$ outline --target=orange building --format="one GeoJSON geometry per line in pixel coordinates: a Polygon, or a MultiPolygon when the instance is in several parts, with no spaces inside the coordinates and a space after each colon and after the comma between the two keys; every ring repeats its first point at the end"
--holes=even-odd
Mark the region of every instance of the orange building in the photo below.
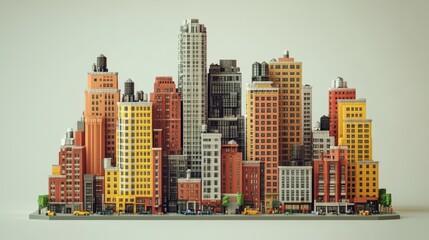
{"type": "Polygon", "coordinates": [[[263,183],[263,188],[261,196],[262,212],[272,210],[272,200],[278,200],[278,168],[279,164],[278,153],[279,126],[278,121],[278,105],[279,99],[278,88],[272,86],[272,81],[255,81],[248,86],[246,107],[247,117],[246,131],[247,137],[246,148],[248,153],[247,155],[250,161],[259,161],[264,164],[263,183]]]}
{"type": "Polygon", "coordinates": [[[233,139],[226,144],[222,144],[221,155],[221,195],[228,194],[232,194],[243,193],[242,190],[242,153],[238,151],[238,145],[233,139]]]}
{"type": "Polygon", "coordinates": [[[100,176],[104,175],[103,170],[103,162],[104,158],[112,158],[115,164],[115,141],[117,114],[117,103],[120,99],[120,91],[118,88],[118,72],[108,72],[107,65],[107,59],[104,55],[100,55],[97,59],[97,65],[93,64],[93,72],[88,73],[88,84],[85,93],[85,110],[84,114],[85,122],[85,141],[88,161],[86,166],[87,174],[91,174],[96,176],[100,176]]]}
{"type": "Polygon", "coordinates": [[[302,125],[303,121],[302,108],[302,63],[294,61],[294,58],[289,57],[289,52],[287,51],[282,58],[278,58],[278,62],[274,59],[268,63],[268,72],[269,80],[273,81],[273,86],[279,88],[279,107],[278,105],[279,113],[279,162],[280,166],[287,166],[291,164],[293,148],[294,145],[303,145],[303,132],[302,125]]]}
{"type": "Polygon", "coordinates": [[[111,158],[113,166],[115,163],[115,148],[117,112],[117,104],[120,100],[120,91],[118,88],[118,72],[108,72],[107,65],[107,59],[104,55],[100,55],[97,59],[97,64],[93,64],[93,72],[88,73],[87,82],[88,80],[87,88],[85,92],[85,109],[84,113],[86,154],[87,158],[86,167],[86,174],[94,176],[94,187],[95,201],[94,211],[101,211],[103,203],[104,183],[103,177],[104,175],[104,158],[111,158]]]}

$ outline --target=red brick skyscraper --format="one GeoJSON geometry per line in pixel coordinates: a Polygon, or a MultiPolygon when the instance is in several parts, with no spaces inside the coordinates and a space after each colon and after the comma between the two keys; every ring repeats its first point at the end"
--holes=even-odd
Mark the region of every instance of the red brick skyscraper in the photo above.
{"type": "Polygon", "coordinates": [[[157,133],[153,135],[158,139],[160,138],[161,146],[157,146],[162,148],[162,167],[163,185],[162,190],[163,200],[163,209],[168,211],[169,191],[168,183],[170,185],[169,176],[169,166],[168,155],[180,155],[182,151],[181,143],[182,137],[181,112],[181,103],[180,96],[172,79],[172,77],[156,77],[154,87],[154,92],[150,94],[150,100],[153,104],[153,129],[157,133]]]}
{"type": "Polygon", "coordinates": [[[105,157],[114,159],[115,155],[115,141],[117,114],[117,103],[120,99],[120,91],[118,88],[118,72],[108,72],[107,65],[107,60],[104,55],[100,55],[97,59],[97,65],[93,64],[93,72],[88,73],[88,85],[85,94],[85,110],[84,114],[85,122],[85,137],[87,160],[86,169],[88,174],[99,176],[104,175],[103,166],[103,161],[105,157]]]}
{"type": "Polygon", "coordinates": [[[338,117],[337,100],[340,99],[356,99],[356,90],[353,88],[348,88],[347,86],[347,82],[342,79],[344,78],[338,77],[337,79],[332,82],[332,87],[329,91],[329,110],[330,132],[330,136],[334,136],[335,138],[335,145],[338,146],[338,117]]]}
{"type": "Polygon", "coordinates": [[[162,129],[162,146],[167,155],[176,155],[181,154],[181,140],[182,136],[181,127],[181,111],[180,96],[172,79],[172,77],[156,77],[154,87],[154,92],[150,94],[150,100],[153,104],[153,129],[162,129]]]}

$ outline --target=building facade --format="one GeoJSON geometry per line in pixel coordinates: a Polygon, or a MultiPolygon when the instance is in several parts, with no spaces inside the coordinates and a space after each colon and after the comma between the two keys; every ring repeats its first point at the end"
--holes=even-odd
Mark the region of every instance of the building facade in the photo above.
{"type": "Polygon", "coordinates": [[[312,166],[279,166],[279,175],[280,195],[279,199],[283,206],[282,206],[284,210],[289,212],[304,213],[309,212],[312,208],[312,166]]]}
{"type": "Polygon", "coordinates": [[[207,112],[207,35],[205,26],[199,23],[198,19],[187,19],[180,28],[178,49],[179,53],[178,68],[178,88],[183,103],[182,108],[183,130],[182,134],[183,138],[183,154],[190,156],[190,161],[188,164],[192,171],[193,177],[201,178],[201,125],[206,124],[207,112]]]}
{"type": "Polygon", "coordinates": [[[242,161],[242,170],[243,172],[242,177],[243,189],[244,207],[248,207],[247,206],[261,210],[261,199],[263,191],[263,172],[264,172],[262,163],[258,161],[242,161]]]}
{"type": "Polygon", "coordinates": [[[171,212],[178,212],[178,179],[181,178],[186,178],[186,172],[188,168],[187,164],[188,162],[188,156],[182,155],[169,155],[168,158],[169,163],[168,178],[168,195],[169,202],[168,211],[171,212]]]}
{"type": "Polygon", "coordinates": [[[118,102],[117,147],[117,155],[118,165],[114,167],[110,166],[106,159],[106,174],[105,179],[106,191],[105,204],[111,209],[132,213],[148,211],[153,212],[161,212],[162,210],[162,152],[160,148],[153,148],[152,109],[152,103],[143,100],[142,96],[134,95],[134,83],[130,80],[125,81],[125,93],[122,98],[123,102],[118,102]]]}
{"type": "Polygon", "coordinates": [[[114,165],[115,151],[115,135],[117,116],[117,108],[116,104],[120,99],[120,91],[118,88],[118,72],[108,72],[107,65],[107,59],[104,55],[100,55],[97,59],[97,65],[93,64],[93,72],[88,73],[88,85],[85,94],[85,109],[84,113],[85,123],[85,139],[87,155],[87,173],[98,176],[103,176],[103,160],[105,157],[112,158],[114,165]]]}
{"type": "Polygon", "coordinates": [[[364,202],[378,200],[378,162],[372,160],[372,120],[366,118],[366,99],[344,100],[338,100],[338,132],[339,138],[338,142],[340,146],[347,146],[349,150],[348,158],[349,164],[349,168],[348,195],[353,203],[357,197],[364,202]]]}
{"type": "Polygon", "coordinates": [[[338,137],[338,123],[339,125],[338,116],[338,105],[337,100],[342,99],[356,99],[356,90],[353,88],[348,88],[347,81],[345,81],[339,76],[336,80],[332,81],[332,85],[329,91],[329,113],[330,131],[330,135],[335,137],[335,144],[337,147],[339,138],[338,137]]]}
{"type": "Polygon", "coordinates": [[[325,131],[317,129],[312,131],[314,132],[312,134],[313,138],[313,159],[320,159],[322,155],[322,153],[326,155],[330,155],[330,147],[335,145],[335,137],[331,136],[329,130],[325,130],[325,131]]]}
{"type": "Polygon", "coordinates": [[[331,146],[329,154],[321,154],[320,158],[314,160],[314,180],[313,184],[314,198],[314,209],[319,212],[321,211],[327,213],[331,212],[340,213],[345,213],[348,205],[347,189],[348,187],[348,147],[344,146],[331,146]]]}
{"type": "Polygon", "coordinates": [[[242,174],[243,174],[242,167],[242,154],[239,150],[238,144],[234,140],[230,140],[227,144],[222,144],[221,155],[221,195],[228,194],[232,194],[243,193],[242,174]]]}
{"type": "Polygon", "coordinates": [[[173,81],[172,77],[156,77],[154,87],[154,91],[150,95],[150,100],[153,104],[153,128],[158,130],[157,132],[162,136],[157,136],[154,133],[154,138],[159,138],[161,141],[157,147],[161,147],[163,150],[162,172],[163,180],[162,193],[163,191],[163,207],[165,212],[169,211],[169,198],[168,190],[170,181],[169,180],[169,164],[168,155],[180,155],[182,152],[181,144],[182,138],[181,105],[180,96],[173,81]]]}
{"type": "Polygon", "coordinates": [[[303,152],[304,150],[303,156],[304,164],[302,165],[311,166],[312,164],[313,156],[313,152],[312,147],[313,149],[312,140],[312,87],[307,84],[302,87],[303,101],[302,99],[303,107],[302,105],[303,117],[303,122],[302,126],[303,132],[303,143],[304,147],[303,152]]]}
{"type": "Polygon", "coordinates": [[[240,69],[237,65],[236,60],[220,60],[220,64],[211,64],[210,67],[208,77],[208,130],[211,131],[216,130],[222,134],[222,144],[226,144],[231,140],[236,141],[239,146],[239,151],[245,154],[245,143],[244,122],[244,118],[241,113],[241,91],[242,81],[240,69]]]}
{"type": "Polygon", "coordinates": [[[278,138],[279,134],[278,103],[279,101],[278,88],[272,86],[271,81],[263,81],[259,82],[254,82],[248,85],[247,91],[246,110],[247,114],[246,123],[246,130],[247,138],[246,145],[248,161],[261,161],[264,165],[263,192],[261,196],[262,211],[272,210],[272,200],[278,200],[278,167],[279,163],[278,159],[279,147],[278,138]]]}
{"type": "Polygon", "coordinates": [[[202,144],[202,149],[201,151],[203,156],[202,161],[202,204],[206,206],[210,206],[214,208],[220,207],[221,197],[221,133],[212,133],[206,132],[207,125],[203,125],[203,130],[201,134],[202,144]]]}
{"type": "Polygon", "coordinates": [[[269,79],[273,82],[273,86],[279,88],[279,98],[278,102],[279,116],[279,162],[280,166],[284,166],[291,165],[293,148],[294,145],[303,145],[303,130],[302,126],[303,122],[303,114],[302,107],[303,103],[302,92],[302,63],[294,60],[294,58],[289,57],[289,52],[286,52],[281,58],[273,59],[268,63],[269,67],[268,71],[269,75],[269,79]]]}
{"type": "Polygon", "coordinates": [[[84,112],[85,130],[85,140],[87,161],[86,162],[86,173],[94,176],[94,206],[93,211],[102,211],[104,182],[103,178],[104,174],[103,164],[104,158],[110,158],[113,165],[116,164],[115,160],[116,144],[116,135],[117,107],[116,103],[120,101],[120,91],[118,88],[118,72],[109,72],[107,66],[107,59],[104,55],[100,55],[97,59],[97,64],[93,64],[93,72],[88,73],[87,80],[87,88],[85,91],[85,108],[84,112]]]}
{"type": "Polygon", "coordinates": [[[188,211],[189,210],[196,213],[197,211],[201,210],[202,206],[201,192],[202,190],[201,183],[201,179],[191,178],[191,171],[192,170],[188,169],[186,174],[186,178],[178,178],[178,212],[188,211]]]}
{"type": "MultiPolygon", "coordinates": [[[[58,165],[52,165],[52,175],[48,178],[49,206],[50,210],[53,210],[57,212],[67,213],[71,213],[76,210],[84,210],[84,178],[83,178],[85,170],[86,153],[85,146],[75,144],[75,139],[73,129],[68,128],[65,137],[63,138],[60,150],[58,156],[58,165]]],[[[77,134],[78,137],[77,142],[82,142],[81,136],[83,135],[77,134]]],[[[83,132],[78,129],[78,132],[83,132]]]]}

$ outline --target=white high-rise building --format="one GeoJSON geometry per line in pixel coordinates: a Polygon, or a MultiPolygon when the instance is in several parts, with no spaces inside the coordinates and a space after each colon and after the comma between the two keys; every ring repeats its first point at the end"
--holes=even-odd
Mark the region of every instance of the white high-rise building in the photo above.
{"type": "Polygon", "coordinates": [[[221,133],[208,133],[204,131],[208,128],[204,125],[203,128],[203,132],[201,133],[202,139],[202,196],[202,200],[206,202],[215,202],[221,200],[221,144],[221,133]]]}
{"type": "Polygon", "coordinates": [[[305,165],[311,165],[312,163],[312,157],[313,153],[312,146],[312,87],[307,84],[303,86],[303,133],[304,157],[304,161],[305,165]]]}
{"type": "Polygon", "coordinates": [[[193,177],[201,178],[201,125],[206,124],[207,114],[207,42],[206,29],[204,25],[199,23],[198,19],[189,19],[184,21],[180,29],[178,47],[179,58],[178,59],[178,86],[183,105],[182,109],[183,113],[183,154],[190,156],[188,166],[191,168],[193,177]]]}

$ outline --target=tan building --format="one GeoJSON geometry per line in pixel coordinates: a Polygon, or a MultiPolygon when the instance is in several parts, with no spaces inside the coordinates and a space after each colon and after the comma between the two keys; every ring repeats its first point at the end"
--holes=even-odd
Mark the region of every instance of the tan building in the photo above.
{"type": "Polygon", "coordinates": [[[268,72],[269,80],[273,82],[273,86],[279,89],[279,160],[279,164],[282,166],[290,165],[292,158],[292,151],[293,145],[303,145],[303,131],[302,126],[303,122],[302,105],[302,63],[294,61],[294,58],[289,57],[289,53],[288,51],[280,58],[271,60],[268,64],[268,72]]]}

